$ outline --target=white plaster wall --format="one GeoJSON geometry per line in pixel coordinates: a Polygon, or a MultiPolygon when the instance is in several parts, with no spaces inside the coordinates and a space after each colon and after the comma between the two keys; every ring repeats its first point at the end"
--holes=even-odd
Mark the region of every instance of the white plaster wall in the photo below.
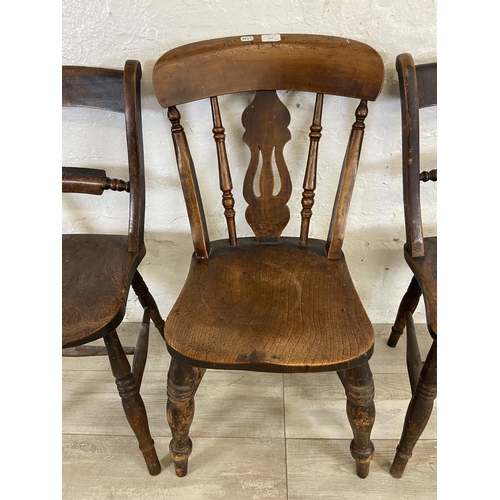
{"type": "MultiPolygon", "coordinates": [[[[203,39],[234,35],[269,33],[314,33],[341,36],[365,42],[379,51],[385,63],[386,79],[384,88],[377,102],[371,103],[360,168],[350,211],[344,249],[355,283],[372,322],[392,322],[411,276],[402,256],[402,245],[405,237],[402,201],[401,168],[400,108],[394,60],[400,52],[412,52],[417,63],[435,61],[437,56],[436,25],[436,0],[243,0],[178,0],[62,0],[62,63],[121,68],[126,59],[138,59],[142,65],[143,122],[147,187],[146,236],[147,254],[140,269],[164,316],[168,313],[182,285],[188,267],[192,246],[169,133],[168,120],[154,97],[151,74],[155,61],[166,51],[176,46],[203,39]]],[[[102,118],[100,113],[86,110],[63,110],[63,165],[107,166],[108,176],[126,176],[125,142],[121,132],[121,117],[109,113],[102,118]],[[90,127],[82,123],[83,113],[90,113],[90,127]]],[[[332,188],[337,178],[355,105],[331,97],[325,105],[319,179],[311,236],[325,238],[333,199],[332,188]],[[326,148],[329,142],[342,145],[335,155],[326,148]]],[[[217,184],[216,156],[210,132],[210,105],[202,102],[179,108],[185,119],[196,117],[187,130],[188,135],[203,133],[206,138],[200,147],[191,146],[200,179],[210,179],[210,184],[202,188],[211,239],[225,237],[220,195],[217,184]]],[[[89,211],[84,196],[63,195],[63,232],[118,230],[127,226],[127,198],[106,192],[102,197],[91,199],[94,209],[89,211]]],[[[306,142],[311,116],[311,100],[300,94],[290,92],[282,96],[290,109],[296,112],[290,127],[294,138],[285,151],[295,183],[294,199],[289,203],[295,214],[285,234],[297,234],[304,156],[299,147],[306,142]]],[[[436,167],[436,111],[427,109],[423,122],[422,152],[429,162],[429,169],[436,167]]],[[[425,226],[427,235],[436,234],[436,186],[426,183],[423,201],[426,211],[425,226]]],[[[244,175],[248,159],[247,151],[228,146],[234,184],[244,175]]],[[[227,135],[239,140],[242,133],[239,114],[223,115],[227,135]]],[[[245,202],[236,191],[238,235],[250,234],[243,217],[245,202]]],[[[132,292],[125,321],[139,321],[141,309],[132,292]]],[[[248,102],[243,98],[229,96],[221,100],[244,107],[248,102]]],[[[416,314],[417,322],[426,322],[421,304],[416,314]]]]}

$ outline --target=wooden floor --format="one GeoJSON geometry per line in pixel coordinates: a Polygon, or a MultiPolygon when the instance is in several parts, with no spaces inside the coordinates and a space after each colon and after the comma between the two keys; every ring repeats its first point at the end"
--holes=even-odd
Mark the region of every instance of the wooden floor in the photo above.
{"type": "MultiPolygon", "coordinates": [[[[151,328],[150,349],[141,391],[148,413],[151,430],[162,467],[161,475],[149,477],[134,436],[126,421],[106,357],[82,358],[63,358],[63,374],[62,498],[66,500],[91,499],[149,500],[274,499],[290,500],[366,498],[372,500],[435,499],[437,495],[436,444],[436,402],[433,414],[402,479],[391,478],[389,469],[398,440],[410,395],[405,365],[405,339],[393,350],[386,345],[390,325],[375,325],[376,337],[375,352],[370,363],[376,386],[376,420],[372,435],[375,451],[368,479],[358,479],[349,449],[352,436],[345,412],[345,398],[342,386],[336,374],[274,374],[233,371],[207,371],[196,396],[196,410],[191,432],[193,446],[188,475],[183,478],[176,478],[168,449],[170,432],[165,418],[166,380],[169,358],[157,329],[151,328]]],[[[118,330],[124,345],[133,345],[138,324],[127,323],[118,330]]],[[[431,342],[424,325],[417,325],[421,349],[426,351],[431,342]]]]}

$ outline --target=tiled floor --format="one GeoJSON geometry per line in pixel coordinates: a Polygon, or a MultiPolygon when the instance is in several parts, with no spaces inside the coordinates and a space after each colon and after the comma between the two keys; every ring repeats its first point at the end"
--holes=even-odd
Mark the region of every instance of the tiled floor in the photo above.
{"type": "MultiPolygon", "coordinates": [[[[191,432],[193,446],[188,475],[183,478],[176,478],[168,450],[170,432],[165,417],[165,382],[170,359],[158,333],[152,326],[148,360],[141,390],[148,412],[150,427],[162,466],[162,473],[155,477],[149,476],[134,437],[124,415],[106,357],[63,358],[63,499],[135,499],[202,500],[286,499],[290,500],[366,498],[372,500],[435,499],[437,486],[436,459],[436,407],[402,479],[392,479],[389,470],[410,396],[405,365],[405,342],[392,350],[385,343],[391,327],[387,325],[375,325],[377,339],[373,358],[370,363],[376,384],[376,420],[372,435],[376,451],[368,479],[358,479],[348,447],[352,436],[345,412],[345,398],[342,386],[335,373],[307,374],[275,374],[234,371],[207,371],[196,396],[196,410],[191,432]]],[[[138,324],[123,324],[119,332],[124,345],[133,345],[138,324]]],[[[417,325],[422,352],[431,344],[424,325],[417,325]]]]}

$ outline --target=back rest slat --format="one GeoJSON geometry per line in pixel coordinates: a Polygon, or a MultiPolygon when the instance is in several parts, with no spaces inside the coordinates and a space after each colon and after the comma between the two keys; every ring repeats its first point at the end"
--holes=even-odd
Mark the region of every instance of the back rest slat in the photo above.
{"type": "Polygon", "coordinates": [[[437,105],[437,63],[429,63],[415,66],[417,78],[418,88],[419,107],[424,108],[437,105]]]}
{"type": "Polygon", "coordinates": [[[194,43],[172,49],[159,58],[153,70],[153,84],[158,101],[163,108],[191,101],[236,92],[263,90],[294,90],[330,94],[360,99],[375,100],[380,92],[384,73],[384,64],[379,54],[371,47],[358,41],[332,36],[301,34],[281,34],[279,41],[267,42],[259,35],[240,37],[228,37],[194,43]]]}
{"type": "Polygon", "coordinates": [[[314,198],[316,186],[318,153],[318,149],[322,128],[321,123],[324,94],[317,94],[312,124],[310,128],[310,142],[306,170],[304,178],[303,186],[301,222],[300,245],[307,245],[310,221],[312,214],[312,208],[314,204],[314,198]]]}
{"type": "Polygon", "coordinates": [[[279,98],[275,91],[257,91],[253,100],[243,113],[242,122],[245,129],[243,140],[250,149],[251,156],[244,182],[243,195],[248,204],[245,214],[247,221],[259,242],[267,242],[278,241],[282,232],[287,225],[290,218],[290,211],[287,204],[292,192],[292,186],[289,172],[283,154],[284,145],[291,139],[291,134],[288,128],[290,121],[289,111],[279,98]],[[274,173],[275,166],[279,175],[279,191],[274,194],[278,178],[274,173]],[[257,180],[260,192],[254,189],[257,180]]]}
{"type": "Polygon", "coordinates": [[[341,255],[341,251],[344,239],[348,213],[357,172],[365,126],[364,121],[368,113],[367,102],[363,99],[356,110],[356,120],[352,128],[343,163],[339,182],[326,246],[328,259],[338,259],[341,255]]]}
{"type": "Polygon", "coordinates": [[[234,200],[232,192],[233,188],[225,144],[225,130],[223,126],[217,97],[212,97],[211,100],[213,123],[213,133],[216,144],[218,160],[220,184],[220,188],[223,194],[222,202],[225,210],[224,213],[226,218],[230,245],[235,246],[237,242],[235,219],[234,200]]]}
{"type": "Polygon", "coordinates": [[[62,66],[62,105],[66,106],[94,108],[124,113],[123,85],[123,71],[110,69],[98,68],[90,68],[78,66],[62,66]]]}

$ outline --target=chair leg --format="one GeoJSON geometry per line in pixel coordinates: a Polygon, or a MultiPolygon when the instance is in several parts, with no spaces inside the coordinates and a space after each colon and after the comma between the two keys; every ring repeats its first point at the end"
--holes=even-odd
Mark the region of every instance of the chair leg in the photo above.
{"type": "Polygon", "coordinates": [[[192,450],[192,442],[189,436],[189,431],[194,415],[195,404],[194,403],[194,397],[202,378],[206,370],[184,364],[172,358],[168,374],[167,391],[168,400],[167,403],[167,419],[171,430],[172,436],[169,448],[171,456],[174,462],[175,470],[177,476],[182,477],[187,474],[188,464],[188,460],[192,450]]]}
{"type": "Polygon", "coordinates": [[[397,344],[399,339],[402,334],[406,324],[406,312],[409,311],[413,314],[418,304],[422,292],[418,283],[415,277],[413,277],[407,290],[401,301],[397,314],[395,322],[392,328],[390,336],[387,343],[390,347],[395,347],[397,344]]]}
{"type": "Polygon", "coordinates": [[[142,277],[138,271],[136,271],[133,277],[132,282],[132,287],[138,298],[141,304],[144,309],[148,307],[150,308],[151,318],[155,326],[163,337],[164,324],[164,320],[162,318],[157,305],[142,277]]]}
{"type": "Polygon", "coordinates": [[[345,391],[347,399],[347,414],[353,433],[354,438],[351,443],[351,454],[356,462],[356,469],[357,475],[361,478],[365,478],[368,476],[370,463],[373,457],[374,451],[374,446],[370,438],[371,431],[375,421],[374,388],[373,378],[368,362],[358,367],[345,370],[345,376],[342,377],[345,385],[345,391]]]}
{"type": "Polygon", "coordinates": [[[434,400],[437,395],[437,341],[434,341],[430,349],[421,371],[419,380],[407,410],[402,435],[390,471],[391,475],[396,478],[401,478],[405,469],[407,463],[411,456],[414,447],[426,426],[433,409],[434,400]]]}
{"type": "Polygon", "coordinates": [[[156,475],[161,472],[161,468],[150,432],[148,422],[147,415],[143,400],[139,393],[135,379],[131,371],[130,364],[124,352],[115,330],[104,337],[104,339],[113,374],[116,380],[118,391],[122,399],[123,408],[129,424],[134,432],[139,443],[139,447],[144,456],[150,475],[156,475]]]}

